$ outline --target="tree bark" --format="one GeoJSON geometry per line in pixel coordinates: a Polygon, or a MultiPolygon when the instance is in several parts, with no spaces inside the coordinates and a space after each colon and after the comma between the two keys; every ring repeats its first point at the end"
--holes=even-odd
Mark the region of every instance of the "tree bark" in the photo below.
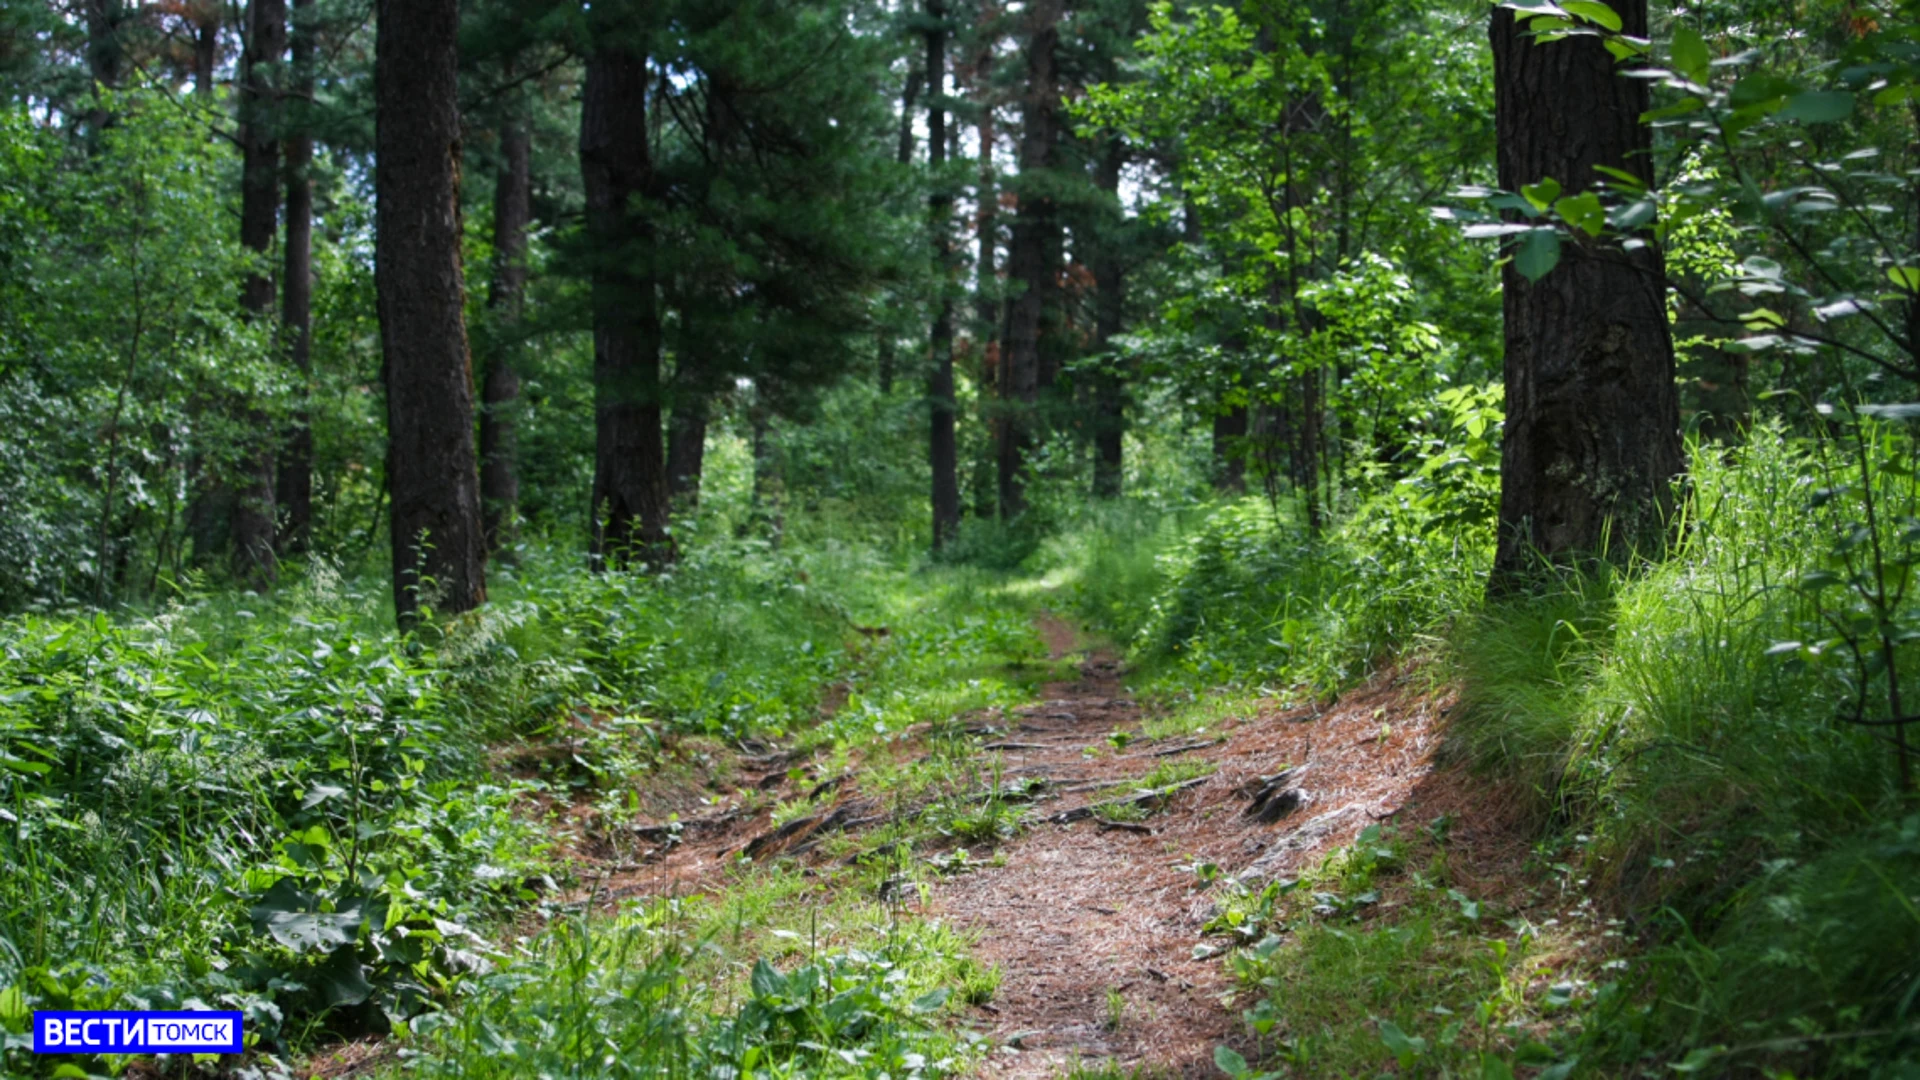
{"type": "Polygon", "coordinates": [[[214,75],[218,60],[223,4],[217,0],[204,0],[192,10],[192,19],[195,31],[194,46],[194,95],[202,101],[211,101],[214,90],[214,75]]]}
{"type": "MultiPolygon", "coordinates": [[[[1102,358],[1093,378],[1093,425],[1094,447],[1093,496],[1111,499],[1122,494],[1124,433],[1126,429],[1125,388],[1120,360],[1113,355],[1114,341],[1124,326],[1125,272],[1113,220],[1104,235],[1097,236],[1093,267],[1096,291],[1095,350],[1102,358]]],[[[1096,188],[1117,198],[1120,173],[1126,159],[1126,146],[1117,136],[1108,139],[1096,166],[1096,188]]]]}
{"type": "MultiPolygon", "coordinates": [[[[998,195],[994,153],[996,139],[991,75],[994,61],[992,34],[982,34],[983,42],[973,75],[976,89],[978,178],[976,197],[976,272],[975,317],[983,355],[991,351],[1000,325],[996,260],[998,195]]],[[[990,3],[983,7],[981,22],[989,25],[998,13],[990,3]]]]}
{"type": "Polygon", "coordinates": [[[929,459],[931,468],[931,548],[937,552],[957,533],[960,517],[960,496],[957,471],[956,406],[953,356],[954,336],[954,305],[952,287],[955,272],[951,228],[954,197],[945,176],[947,133],[944,88],[946,69],[947,11],[943,0],[927,0],[926,11],[932,26],[926,31],[928,100],[929,162],[933,183],[928,199],[934,273],[935,313],[930,332],[931,359],[927,382],[930,419],[929,459]]]}
{"type": "MultiPolygon", "coordinates": [[[[249,35],[243,62],[241,108],[242,177],[241,244],[264,259],[271,251],[278,231],[282,176],[279,168],[281,100],[278,70],[287,48],[287,11],[285,0],[252,0],[249,10],[249,35]]],[[[251,408],[246,412],[247,432],[241,451],[230,529],[235,579],[252,588],[268,588],[276,580],[274,462],[276,448],[265,413],[251,408]]],[[[250,319],[263,323],[273,318],[277,288],[272,277],[257,271],[249,273],[243,287],[242,303],[250,319]]]]}
{"type": "Polygon", "coordinates": [[[1213,485],[1216,491],[1226,494],[1236,495],[1245,493],[1246,440],[1249,428],[1247,406],[1237,405],[1215,414],[1212,427],[1213,485]]]}
{"type": "Polygon", "coordinates": [[[310,548],[312,525],[312,472],[313,440],[310,425],[312,253],[312,191],[310,173],[314,145],[307,105],[313,91],[313,14],[316,0],[294,0],[291,39],[293,106],[287,113],[290,121],[284,146],[286,185],[282,322],[291,364],[298,376],[297,404],[293,421],[283,440],[276,481],[280,515],[278,543],[282,552],[303,553],[310,548]]]}
{"type": "Polygon", "coordinates": [[[483,385],[480,423],[481,493],[485,542],[491,554],[512,542],[518,510],[517,441],[516,418],[520,388],[518,326],[528,274],[526,258],[531,212],[531,134],[516,102],[499,129],[501,155],[494,194],[494,260],[488,298],[493,333],[483,385]]]}
{"type": "Polygon", "coordinates": [[[1024,94],[1019,160],[1023,185],[1009,250],[1009,275],[1020,282],[1021,292],[1011,301],[1001,382],[1002,413],[997,450],[1000,515],[1009,520],[1026,509],[1024,469],[1037,429],[1036,409],[1041,381],[1041,338],[1047,311],[1053,300],[1055,266],[1049,262],[1049,251],[1057,247],[1058,226],[1054,201],[1043,193],[1039,174],[1052,167],[1056,137],[1058,103],[1056,50],[1063,0],[1035,0],[1028,15],[1027,78],[1024,94]]]}
{"type": "Polygon", "coordinates": [[[485,601],[485,562],[474,438],[470,358],[464,321],[459,190],[460,120],[457,106],[459,0],[377,0],[375,79],[376,147],[376,282],[389,414],[388,474],[395,609],[402,627],[412,626],[426,602],[442,613],[466,612],[485,601]]]}
{"type": "Polygon", "coordinates": [[[685,385],[678,386],[668,422],[667,470],[670,498],[686,510],[697,509],[704,463],[704,451],[710,416],[710,396],[689,377],[685,385]]]}
{"type": "MultiPolygon", "coordinates": [[[[1498,544],[1490,590],[1500,592],[1525,579],[1541,558],[1562,564],[1598,556],[1657,555],[1666,545],[1673,479],[1683,473],[1674,360],[1664,300],[1662,256],[1651,244],[1634,251],[1569,242],[1555,270],[1530,283],[1509,263],[1504,273],[1506,425],[1503,440],[1498,544]]],[[[1650,131],[1639,119],[1648,106],[1647,80],[1623,77],[1597,38],[1577,37],[1538,46],[1517,23],[1512,11],[1501,9],[1492,16],[1499,182],[1508,191],[1552,177],[1569,193],[1591,188],[1599,165],[1632,172],[1651,184],[1650,131]]],[[[1627,34],[1647,34],[1646,0],[1615,3],[1627,34]]]]}
{"type": "MultiPolygon", "coordinates": [[[[907,166],[912,164],[915,142],[912,123],[915,105],[926,74],[918,68],[910,65],[901,100],[896,159],[900,165],[907,166]]],[[[883,325],[876,343],[878,385],[882,394],[891,394],[895,380],[897,363],[897,346],[894,330],[891,326],[883,325]]]]}
{"type": "Polygon", "coordinates": [[[585,79],[579,148],[590,232],[597,246],[592,267],[595,357],[596,463],[592,521],[594,565],[665,565],[675,557],[669,529],[670,501],[663,439],[660,376],[661,324],[651,259],[651,229],[633,212],[632,200],[647,193],[652,177],[646,113],[647,68],[644,56],[623,45],[602,42],[589,57],[585,79]]]}

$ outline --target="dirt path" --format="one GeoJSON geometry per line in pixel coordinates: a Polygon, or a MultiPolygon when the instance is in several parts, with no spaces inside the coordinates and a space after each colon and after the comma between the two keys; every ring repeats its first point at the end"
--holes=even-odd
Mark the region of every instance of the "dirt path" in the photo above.
{"type": "MultiPolygon", "coordinates": [[[[1389,675],[1324,710],[1266,708],[1189,733],[1151,740],[1141,734],[1142,712],[1123,686],[1121,664],[1109,649],[1086,649],[1070,624],[1046,615],[1037,622],[1055,660],[1081,655],[1078,680],[1047,685],[1038,704],[961,718],[978,737],[982,756],[997,756],[1004,781],[1044,782],[1014,840],[971,846],[964,871],[935,879],[926,913],[977,934],[979,957],[998,966],[1003,979],[993,1001],[973,1007],[971,1024],[987,1033],[994,1048],[980,1074],[997,1078],[1058,1076],[1082,1064],[1194,1077],[1217,1077],[1212,1051],[1222,1042],[1246,1050],[1239,1013],[1247,1004],[1218,959],[1195,959],[1206,925],[1231,878],[1257,886],[1298,871],[1372,823],[1394,817],[1430,773],[1437,723],[1448,705],[1389,675]],[[1143,810],[1116,824],[1094,808],[1117,799],[1138,799],[1143,810]],[[1141,785],[1158,768],[1163,772],[1151,790],[1141,785]],[[1196,868],[1211,864],[1210,883],[1196,868]]],[[[743,850],[756,859],[796,858],[825,870],[831,838],[873,828],[887,819],[879,800],[861,791],[861,775],[822,777],[815,762],[773,753],[740,761],[732,789],[683,808],[681,828],[630,826],[624,843],[594,859],[602,870],[592,893],[600,900],[724,889],[729,869],[743,850]],[[741,796],[751,790],[813,798],[813,814],[775,829],[764,806],[741,796]]]]}

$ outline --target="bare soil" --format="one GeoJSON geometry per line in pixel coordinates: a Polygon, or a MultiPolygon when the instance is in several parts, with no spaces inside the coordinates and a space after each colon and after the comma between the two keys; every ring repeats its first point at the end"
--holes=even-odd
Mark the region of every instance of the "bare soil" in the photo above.
{"type": "MultiPolygon", "coordinates": [[[[1462,859],[1465,865],[1518,865],[1498,808],[1479,801],[1479,784],[1433,763],[1450,695],[1431,692],[1415,671],[1392,671],[1330,705],[1288,709],[1273,703],[1190,735],[1151,740],[1139,734],[1144,714],[1123,685],[1123,666],[1109,650],[1084,644],[1064,620],[1044,616],[1038,624],[1055,660],[1081,655],[1077,680],[1047,685],[1040,703],[962,720],[987,734],[983,752],[999,755],[1003,778],[1045,780],[1019,837],[969,850],[968,870],[936,881],[925,913],[977,934],[979,956],[999,967],[1003,979],[994,1000],[973,1008],[972,1022],[995,1046],[980,1071],[991,1078],[1044,1077],[1102,1063],[1158,1075],[1213,1077],[1216,1045],[1249,1050],[1239,1013],[1247,1004],[1219,960],[1194,958],[1223,881],[1235,878],[1254,886],[1295,874],[1374,823],[1404,815],[1418,824],[1443,811],[1456,817],[1455,840],[1484,848],[1485,859],[1462,859]],[[1137,780],[1167,761],[1202,761],[1212,772],[1177,789],[1143,796],[1137,780]],[[1248,815],[1264,780],[1295,770],[1268,793],[1284,790],[1272,820],[1248,815]],[[1092,808],[1117,799],[1140,799],[1146,815],[1116,824],[1092,808]],[[1203,863],[1219,868],[1211,885],[1195,869],[1203,863]]],[[[742,851],[826,865],[821,839],[883,823],[879,801],[861,792],[858,774],[824,786],[808,762],[774,752],[742,761],[700,797],[685,789],[678,836],[643,824],[613,844],[592,818],[569,813],[573,848],[592,884],[578,895],[587,903],[719,889],[742,851]],[[776,830],[767,809],[737,797],[751,787],[784,798],[818,791],[814,813],[776,830]]]]}

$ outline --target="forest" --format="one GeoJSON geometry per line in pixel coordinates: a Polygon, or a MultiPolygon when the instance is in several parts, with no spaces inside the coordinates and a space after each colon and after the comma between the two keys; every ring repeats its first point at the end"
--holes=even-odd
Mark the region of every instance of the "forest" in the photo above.
{"type": "Polygon", "coordinates": [[[0,0],[0,1075],[31,1077],[1307,1078],[1920,1077],[1920,777],[1920,395],[1920,2],[1901,0],[239,0],[0,0]],[[244,1053],[37,1051],[38,1013],[60,1010],[230,1011],[243,1017],[244,1053]]]}

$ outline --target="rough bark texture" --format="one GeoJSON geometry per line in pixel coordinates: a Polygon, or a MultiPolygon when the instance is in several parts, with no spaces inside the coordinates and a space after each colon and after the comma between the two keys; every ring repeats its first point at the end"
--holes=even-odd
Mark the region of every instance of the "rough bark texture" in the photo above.
{"type": "MultiPolygon", "coordinates": [[[[1504,278],[1506,425],[1503,443],[1500,526],[1492,586],[1499,591],[1525,576],[1540,557],[1563,563],[1591,555],[1655,554],[1664,546],[1674,478],[1683,472],[1673,354],[1664,302],[1661,258],[1651,245],[1629,254],[1614,248],[1568,243],[1555,270],[1531,284],[1509,263],[1504,278]]],[[[1492,20],[1499,182],[1508,191],[1551,177],[1568,192],[1588,190],[1598,179],[1597,164],[1625,170],[1650,181],[1650,130],[1638,120],[1648,106],[1647,80],[1624,77],[1596,38],[1578,37],[1539,46],[1506,10],[1495,10],[1492,20]]],[[[1627,34],[1646,35],[1645,0],[1615,3],[1627,34]]]]}
{"type": "MultiPolygon", "coordinates": [[[[1022,192],[1009,249],[1009,274],[1019,291],[1010,304],[1005,356],[1000,379],[1002,411],[997,450],[1000,516],[1010,519],[1025,510],[1024,470],[1037,426],[1036,408],[1041,380],[1041,336],[1055,286],[1055,263],[1049,261],[1050,252],[1057,256],[1058,222],[1053,200],[1032,189],[1022,192]]],[[[1021,178],[1031,180],[1053,165],[1059,104],[1056,56],[1062,0],[1036,0],[1028,13],[1027,78],[1024,93],[1019,159],[1021,178]]]]}
{"type": "Polygon", "coordinates": [[[458,0],[377,0],[376,100],[376,281],[389,413],[388,472],[395,607],[402,626],[412,624],[424,600],[444,614],[468,611],[485,601],[485,563],[474,440],[470,358],[464,321],[459,200],[460,126],[457,102],[458,0]]]}
{"type": "MultiPolygon", "coordinates": [[[[1119,358],[1112,355],[1114,339],[1123,331],[1126,270],[1117,247],[1117,238],[1110,233],[1098,238],[1092,269],[1096,285],[1095,351],[1104,357],[1092,380],[1094,464],[1092,484],[1095,497],[1116,498],[1122,491],[1124,434],[1126,429],[1125,388],[1119,358]]],[[[1095,182],[1100,190],[1117,196],[1121,171],[1126,159],[1126,146],[1120,138],[1109,138],[1097,163],[1095,182]]]]}
{"type": "MultiPolygon", "coordinates": [[[[271,252],[278,229],[282,176],[279,170],[281,100],[278,79],[287,45],[287,10],[284,0],[254,0],[249,9],[249,35],[243,62],[241,108],[242,177],[241,242],[262,257],[271,252]]],[[[241,583],[258,588],[270,586],[276,578],[274,468],[276,447],[263,412],[247,411],[247,444],[242,447],[230,528],[233,573],[241,583]]],[[[241,300],[250,318],[265,321],[275,316],[276,285],[273,277],[257,272],[247,275],[241,300]]]]}
{"type": "Polygon", "coordinates": [[[291,39],[293,106],[288,112],[289,127],[284,144],[286,185],[282,321],[291,363],[299,377],[298,406],[281,448],[276,487],[280,515],[279,550],[296,554],[309,550],[312,524],[312,466],[313,444],[307,400],[311,375],[312,219],[313,199],[309,174],[314,148],[310,122],[304,106],[313,91],[313,30],[311,23],[316,0],[295,0],[291,39]]]}
{"type": "Polygon", "coordinates": [[[646,192],[652,179],[646,115],[647,68],[643,56],[626,48],[603,43],[589,58],[584,89],[579,148],[590,232],[597,246],[592,269],[595,355],[596,469],[592,508],[595,565],[666,564],[674,555],[669,529],[670,503],[662,426],[660,363],[662,333],[654,280],[648,268],[650,233],[630,204],[646,192]]]}
{"type": "Polygon", "coordinates": [[[531,212],[530,162],[531,154],[530,132],[523,118],[516,112],[500,126],[500,156],[494,196],[494,262],[488,298],[494,331],[483,383],[480,424],[481,486],[484,531],[488,552],[496,552],[512,541],[518,503],[516,411],[521,388],[516,325],[521,314],[528,273],[526,255],[531,212]]]}
{"type": "Polygon", "coordinates": [[[951,289],[955,272],[951,227],[954,197],[943,174],[946,162],[947,130],[944,91],[947,37],[945,4],[937,0],[928,0],[926,9],[931,25],[926,34],[927,54],[929,162],[935,183],[928,200],[936,290],[935,313],[930,332],[931,353],[927,384],[930,415],[929,459],[931,468],[932,549],[940,550],[959,528],[960,496],[957,472],[956,407],[953,357],[954,335],[954,305],[951,289]]]}

